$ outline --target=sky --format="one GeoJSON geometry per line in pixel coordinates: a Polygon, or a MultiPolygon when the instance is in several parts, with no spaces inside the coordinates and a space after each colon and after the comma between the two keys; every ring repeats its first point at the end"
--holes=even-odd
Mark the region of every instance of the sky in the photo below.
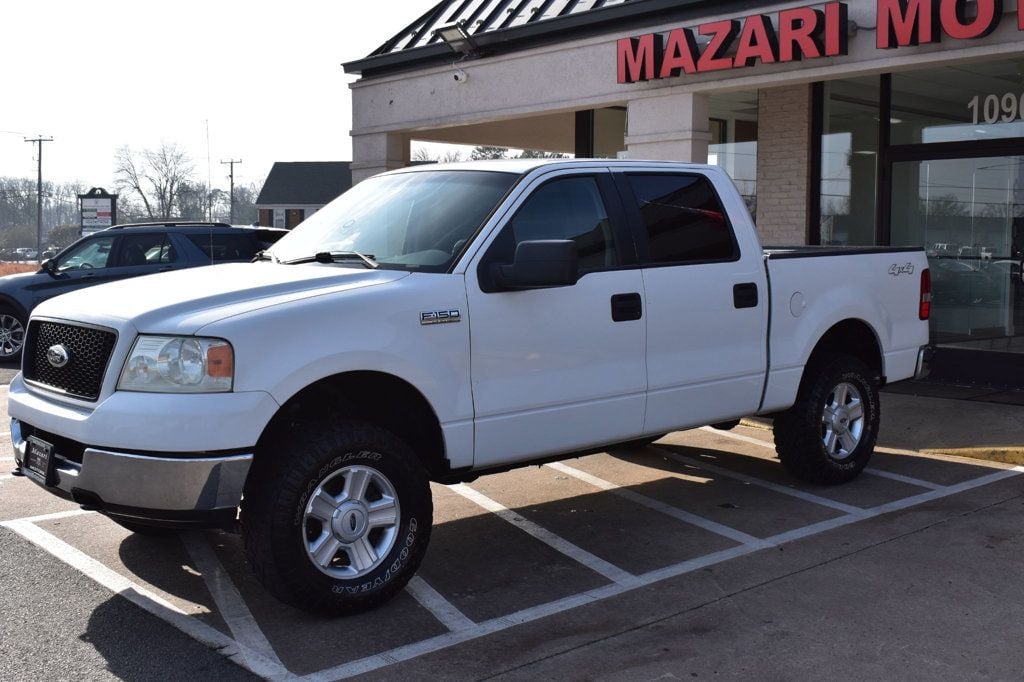
{"type": "Polygon", "coordinates": [[[360,2],[356,0],[291,0],[284,2],[225,0],[177,0],[173,2],[107,0],[35,0],[4,3],[0,32],[0,63],[7,65],[0,80],[0,177],[36,177],[36,145],[24,142],[24,137],[52,136],[54,141],[43,144],[43,179],[113,188],[113,155],[122,145],[139,150],[176,142],[192,156],[199,180],[211,178],[213,187],[228,187],[226,159],[242,159],[235,167],[235,183],[262,182],[274,161],[350,160],[351,99],[348,84],[356,79],[344,73],[340,63],[362,58],[435,5],[439,0],[404,0],[360,2]]]}

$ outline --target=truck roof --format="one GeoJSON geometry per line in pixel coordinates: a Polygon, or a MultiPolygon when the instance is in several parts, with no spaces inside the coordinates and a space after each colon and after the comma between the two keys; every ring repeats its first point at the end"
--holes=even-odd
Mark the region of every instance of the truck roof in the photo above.
{"type": "Polygon", "coordinates": [[[587,158],[577,159],[557,158],[551,159],[521,158],[472,161],[465,162],[421,164],[392,171],[389,173],[422,172],[445,170],[494,171],[524,174],[540,167],[560,167],[591,166],[597,164],[604,166],[627,168],[634,166],[664,165],[673,168],[687,168],[705,170],[718,167],[675,161],[631,159],[603,159],[587,158]]]}

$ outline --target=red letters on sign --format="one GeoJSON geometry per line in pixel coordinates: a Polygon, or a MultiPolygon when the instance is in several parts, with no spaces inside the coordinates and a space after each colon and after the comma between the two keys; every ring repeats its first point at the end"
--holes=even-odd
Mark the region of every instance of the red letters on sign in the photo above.
{"type": "Polygon", "coordinates": [[[876,44],[879,49],[891,49],[897,47],[930,43],[939,40],[938,21],[938,13],[935,6],[935,0],[877,0],[877,25],[876,44]]]}
{"type": "Polygon", "coordinates": [[[736,20],[722,20],[701,25],[698,30],[701,35],[711,36],[711,40],[700,56],[697,67],[699,72],[705,72],[732,68],[733,60],[726,55],[739,30],[740,22],[736,20]]]}
{"type": "Polygon", "coordinates": [[[618,39],[617,43],[618,61],[618,83],[626,83],[657,78],[657,67],[661,60],[661,50],[662,40],[660,35],[654,34],[649,34],[638,37],[618,39]]]}
{"type": "MultiPolygon", "coordinates": [[[[756,63],[768,64],[847,54],[847,5],[843,2],[825,2],[823,11],[808,7],[783,10],[778,13],[778,34],[769,15],[753,15],[740,20],[724,20],[706,23],[696,28],[696,33],[711,38],[703,49],[699,48],[693,28],[676,28],[667,33],[667,43],[661,34],[650,34],[617,40],[617,72],[619,84],[750,66],[756,63]],[[734,47],[736,56],[729,56],[734,47]]],[[[907,22],[913,26],[917,16],[908,20],[896,11],[896,23],[907,22]]],[[[908,0],[879,0],[900,3],[908,0]]],[[[922,3],[926,0],[909,0],[922,3]]]]}
{"type": "Polygon", "coordinates": [[[770,18],[765,15],[754,15],[746,19],[738,40],[738,44],[733,66],[737,67],[753,65],[755,59],[765,64],[777,62],[778,46],[778,41],[770,18]]]}
{"type": "Polygon", "coordinates": [[[779,15],[779,61],[783,62],[796,61],[806,58],[814,58],[821,57],[824,53],[825,48],[820,36],[824,27],[824,12],[806,7],[781,11],[779,15]]]}
{"type": "Polygon", "coordinates": [[[662,64],[659,73],[660,78],[676,77],[684,73],[691,74],[697,71],[696,62],[699,56],[699,50],[691,29],[676,28],[669,33],[662,64]]]}
{"type": "Polygon", "coordinates": [[[940,7],[940,19],[943,31],[953,39],[970,39],[983,37],[989,35],[997,27],[1003,11],[1002,0],[976,0],[977,14],[973,20],[968,20],[965,15],[963,2],[956,0],[941,0],[940,7]]]}
{"type": "Polygon", "coordinates": [[[846,4],[835,2],[825,5],[825,55],[831,57],[848,54],[848,9],[846,4]]]}

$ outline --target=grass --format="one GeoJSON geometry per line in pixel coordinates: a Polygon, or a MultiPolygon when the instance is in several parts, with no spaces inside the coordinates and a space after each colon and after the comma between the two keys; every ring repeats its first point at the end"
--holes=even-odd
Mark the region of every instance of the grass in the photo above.
{"type": "Polygon", "coordinates": [[[38,270],[39,266],[35,264],[9,263],[0,263],[0,276],[28,272],[34,272],[38,270]]]}

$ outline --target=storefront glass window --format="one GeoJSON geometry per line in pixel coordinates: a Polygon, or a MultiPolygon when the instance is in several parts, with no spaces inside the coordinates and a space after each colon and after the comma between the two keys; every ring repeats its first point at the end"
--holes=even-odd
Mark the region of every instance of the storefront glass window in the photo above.
{"type": "Polygon", "coordinates": [[[894,73],[892,77],[892,122],[891,143],[895,145],[997,139],[1024,137],[1024,59],[983,63],[964,63],[938,69],[894,73]]]}
{"type": "Polygon", "coordinates": [[[933,303],[931,321],[932,340],[936,343],[956,343],[971,347],[1024,353],[1024,280],[1020,279],[1024,252],[1024,156],[1003,156],[999,157],[898,162],[893,164],[892,245],[925,246],[930,264],[933,287],[933,303]]]}
{"type": "Polygon", "coordinates": [[[712,95],[709,100],[709,120],[711,135],[708,152],[708,163],[722,167],[730,175],[744,199],[752,216],[756,216],[758,113],[758,96],[756,91],[712,95]]]}
{"type": "Polygon", "coordinates": [[[822,117],[820,209],[820,243],[824,245],[871,245],[875,243],[876,225],[876,195],[879,152],[879,102],[880,80],[877,76],[824,83],[822,117]]]}

